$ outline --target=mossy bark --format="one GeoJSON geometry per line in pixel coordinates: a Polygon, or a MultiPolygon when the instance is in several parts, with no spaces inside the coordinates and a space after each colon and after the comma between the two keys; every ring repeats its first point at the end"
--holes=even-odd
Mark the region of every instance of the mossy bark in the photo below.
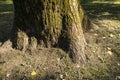
{"type": "Polygon", "coordinates": [[[14,26],[12,30],[13,36],[12,40],[14,44],[14,46],[18,48],[19,49],[23,50],[28,49],[26,48],[32,44],[33,44],[33,39],[35,42],[36,44],[42,47],[50,48],[53,47],[57,47],[61,48],[65,51],[69,53],[73,61],[76,63],[84,64],[86,61],[86,59],[84,51],[85,45],[85,41],[83,33],[82,26],[83,14],[84,14],[80,5],[79,0],[22,0],[24,1],[18,0],[13,0],[14,4],[15,12],[14,22],[14,26]],[[34,36],[34,39],[33,38],[34,36]]]}

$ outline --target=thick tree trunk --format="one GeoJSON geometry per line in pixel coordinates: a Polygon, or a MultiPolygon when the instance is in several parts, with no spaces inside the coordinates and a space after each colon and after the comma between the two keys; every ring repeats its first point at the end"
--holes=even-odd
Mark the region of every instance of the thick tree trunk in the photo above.
{"type": "Polygon", "coordinates": [[[28,48],[30,46],[36,48],[37,45],[43,47],[49,48],[54,47],[59,47],[63,49],[64,51],[68,52],[75,63],[77,63],[84,64],[86,60],[84,52],[85,45],[85,41],[83,33],[82,26],[83,12],[78,0],[22,0],[24,1],[18,0],[13,0],[15,9],[15,11],[14,26],[12,30],[13,34],[12,42],[13,40],[14,46],[19,49],[24,50],[28,48]]]}

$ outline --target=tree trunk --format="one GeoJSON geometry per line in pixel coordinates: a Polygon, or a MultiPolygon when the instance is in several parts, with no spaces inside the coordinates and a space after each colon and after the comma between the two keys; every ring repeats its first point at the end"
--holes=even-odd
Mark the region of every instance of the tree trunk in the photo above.
{"type": "Polygon", "coordinates": [[[35,48],[38,46],[44,47],[47,48],[58,47],[69,53],[71,58],[72,58],[73,62],[81,64],[84,64],[86,61],[85,53],[84,52],[85,44],[85,39],[83,33],[82,26],[83,12],[79,2],[79,0],[21,0],[13,0],[15,11],[14,22],[14,26],[12,30],[13,35],[12,39],[14,47],[15,47],[21,50],[25,50],[30,46],[35,48]]]}

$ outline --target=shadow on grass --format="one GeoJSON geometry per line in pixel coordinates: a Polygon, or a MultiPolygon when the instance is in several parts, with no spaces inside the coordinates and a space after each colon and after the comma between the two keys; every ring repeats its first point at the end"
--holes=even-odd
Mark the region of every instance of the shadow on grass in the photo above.
{"type": "Polygon", "coordinates": [[[105,19],[111,19],[120,20],[120,4],[115,4],[101,3],[91,3],[87,4],[83,4],[83,7],[86,12],[87,15],[91,18],[97,18],[97,17],[105,19]]]}
{"type": "Polygon", "coordinates": [[[40,75],[35,76],[37,75],[31,76],[32,75],[27,76],[29,75],[26,76],[23,72],[23,74],[19,73],[15,74],[17,73],[14,73],[12,74],[8,77],[4,75],[2,76],[0,76],[0,80],[6,79],[7,80],[62,80],[59,78],[60,79],[55,79],[55,76],[53,75],[48,75],[44,76],[40,77],[42,76],[40,75]]]}
{"type": "Polygon", "coordinates": [[[13,4],[0,4],[0,13],[3,12],[9,11],[13,11],[13,4]]]}
{"type": "Polygon", "coordinates": [[[11,4],[0,4],[0,42],[4,42],[9,39],[12,26],[13,22],[13,5],[11,4]]]}

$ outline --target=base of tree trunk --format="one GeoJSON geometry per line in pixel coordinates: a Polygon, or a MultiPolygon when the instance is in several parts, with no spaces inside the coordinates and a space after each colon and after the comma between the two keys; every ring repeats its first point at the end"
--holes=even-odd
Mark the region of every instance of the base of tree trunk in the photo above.
{"type": "Polygon", "coordinates": [[[46,48],[54,48],[58,47],[62,49],[69,54],[72,59],[74,63],[83,64],[86,62],[86,59],[84,51],[86,43],[85,40],[82,28],[82,23],[84,15],[82,8],[81,8],[79,0],[38,0],[27,0],[21,1],[13,0],[15,9],[15,14],[13,32],[12,30],[13,35],[12,42],[13,42],[13,46],[20,50],[27,51],[25,50],[30,49],[31,51],[37,48],[37,46],[40,46],[46,48]]]}

